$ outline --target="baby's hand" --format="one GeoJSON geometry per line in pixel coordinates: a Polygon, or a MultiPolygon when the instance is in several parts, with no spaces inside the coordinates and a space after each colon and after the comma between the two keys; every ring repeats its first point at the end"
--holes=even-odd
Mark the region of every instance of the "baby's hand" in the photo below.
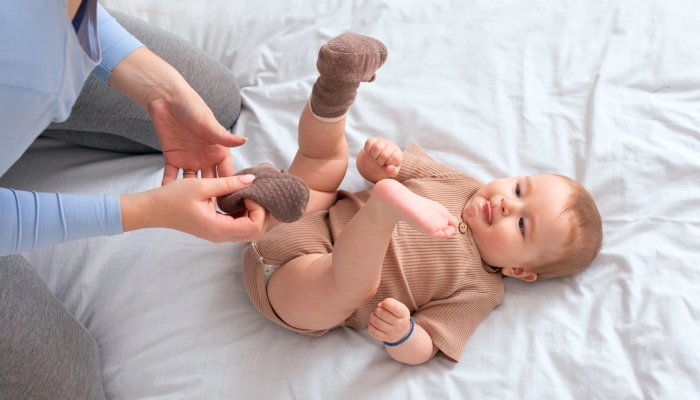
{"type": "Polygon", "coordinates": [[[369,319],[368,330],[375,339],[391,343],[395,343],[407,336],[411,328],[410,313],[407,307],[402,303],[392,298],[387,298],[381,302],[371,315],[369,319]]]}
{"type": "Polygon", "coordinates": [[[369,168],[381,174],[386,174],[390,179],[398,175],[403,154],[396,144],[382,138],[371,138],[366,141],[364,148],[365,156],[364,161],[369,168]]]}

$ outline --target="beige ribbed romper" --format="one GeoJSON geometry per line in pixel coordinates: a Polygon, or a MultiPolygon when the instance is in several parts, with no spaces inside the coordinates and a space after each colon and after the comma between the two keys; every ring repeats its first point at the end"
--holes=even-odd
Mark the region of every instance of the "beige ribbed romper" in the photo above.
{"type": "MultiPolygon", "coordinates": [[[[445,240],[432,240],[403,222],[399,222],[393,232],[383,264],[380,285],[373,299],[358,309],[340,325],[355,328],[367,328],[369,317],[379,302],[389,297],[397,299],[408,307],[415,322],[427,331],[443,357],[455,362],[459,361],[465,343],[478,324],[503,300],[503,285],[501,275],[482,262],[469,229],[463,234],[459,232],[445,240]]],[[[320,336],[329,330],[313,331],[299,329],[289,326],[274,313],[267,296],[265,280],[264,265],[281,265],[299,256],[312,253],[325,254],[332,252],[333,244],[343,228],[370,197],[370,190],[351,194],[340,190],[337,202],[329,210],[313,213],[293,223],[278,225],[256,244],[263,258],[262,262],[250,244],[243,250],[243,272],[246,289],[255,307],[270,320],[288,329],[311,336],[320,336]]],[[[405,152],[399,175],[395,178],[413,192],[442,204],[460,221],[466,202],[483,184],[471,177],[434,161],[414,142],[405,152]]]]}

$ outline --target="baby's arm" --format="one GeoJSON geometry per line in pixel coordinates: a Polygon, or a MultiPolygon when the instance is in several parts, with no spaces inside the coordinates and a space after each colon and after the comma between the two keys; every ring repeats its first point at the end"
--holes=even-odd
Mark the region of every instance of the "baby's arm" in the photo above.
{"type": "Polygon", "coordinates": [[[361,175],[370,182],[375,183],[383,179],[396,177],[399,172],[401,162],[403,157],[403,153],[396,144],[382,138],[371,138],[366,141],[364,148],[359,152],[356,162],[357,168],[361,175]]]}
{"type": "MultiPolygon", "coordinates": [[[[368,327],[370,334],[377,339],[389,343],[397,343],[407,336],[411,330],[410,312],[404,304],[392,298],[388,298],[381,302],[370,316],[368,327]]],[[[420,364],[429,360],[438,352],[438,348],[434,345],[430,336],[423,328],[415,324],[413,331],[406,341],[396,346],[384,346],[392,358],[405,364],[414,365],[420,364]]]]}

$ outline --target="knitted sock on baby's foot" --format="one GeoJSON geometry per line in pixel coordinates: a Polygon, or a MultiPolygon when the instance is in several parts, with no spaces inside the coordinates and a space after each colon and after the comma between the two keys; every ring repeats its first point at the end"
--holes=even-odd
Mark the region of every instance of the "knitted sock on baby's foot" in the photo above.
{"type": "Polygon", "coordinates": [[[387,48],[377,39],[353,33],[345,33],[336,37],[320,48],[317,65],[320,76],[314,84],[309,104],[312,114],[321,121],[332,122],[342,119],[355,99],[360,82],[372,82],[375,78],[375,73],[384,63],[388,56],[387,48]]]}
{"type": "Polygon", "coordinates": [[[287,223],[295,221],[303,216],[309,200],[310,190],[304,181],[299,177],[278,171],[270,163],[265,162],[256,167],[247,168],[240,171],[234,175],[253,174],[256,178],[250,186],[234,193],[216,198],[220,209],[230,215],[245,209],[244,199],[248,198],[260,204],[274,217],[279,221],[287,223]]]}

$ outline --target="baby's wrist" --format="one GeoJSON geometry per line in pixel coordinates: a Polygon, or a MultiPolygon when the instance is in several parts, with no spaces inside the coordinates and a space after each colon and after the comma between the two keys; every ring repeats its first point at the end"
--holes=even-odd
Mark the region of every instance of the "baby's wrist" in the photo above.
{"type": "Polygon", "coordinates": [[[385,346],[392,347],[398,346],[402,344],[410,338],[414,331],[415,327],[415,323],[412,317],[410,317],[410,321],[411,325],[410,329],[407,335],[403,337],[403,338],[396,342],[391,343],[384,341],[382,341],[385,346]]]}

